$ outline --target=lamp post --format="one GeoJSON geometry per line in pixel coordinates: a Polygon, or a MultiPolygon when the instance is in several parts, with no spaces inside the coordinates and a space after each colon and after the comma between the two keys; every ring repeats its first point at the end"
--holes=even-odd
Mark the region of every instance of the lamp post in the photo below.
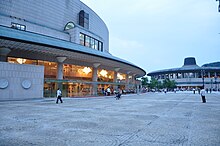
{"type": "Polygon", "coordinates": [[[213,77],[215,78],[215,90],[217,91],[218,90],[217,87],[217,76],[213,77]]]}
{"type": "Polygon", "coordinates": [[[220,0],[215,0],[218,1],[219,1],[218,12],[220,12],[220,0]]]}
{"type": "Polygon", "coordinates": [[[201,70],[202,80],[203,86],[202,86],[204,90],[204,80],[205,70],[201,70]]]}

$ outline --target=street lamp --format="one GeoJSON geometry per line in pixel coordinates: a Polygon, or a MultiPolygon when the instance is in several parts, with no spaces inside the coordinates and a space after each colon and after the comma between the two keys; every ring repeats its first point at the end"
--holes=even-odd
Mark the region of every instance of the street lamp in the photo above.
{"type": "Polygon", "coordinates": [[[201,70],[202,79],[203,85],[203,90],[204,88],[204,80],[205,70],[201,70]]]}
{"type": "Polygon", "coordinates": [[[220,0],[215,0],[218,1],[219,1],[218,12],[220,12],[220,0]]]}
{"type": "Polygon", "coordinates": [[[217,87],[217,76],[213,77],[215,78],[215,90],[217,91],[218,90],[217,87]]]}

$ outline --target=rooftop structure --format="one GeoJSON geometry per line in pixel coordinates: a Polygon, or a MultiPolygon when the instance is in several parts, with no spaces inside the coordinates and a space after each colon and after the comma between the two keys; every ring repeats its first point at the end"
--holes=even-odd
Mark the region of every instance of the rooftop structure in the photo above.
{"type": "Polygon", "coordinates": [[[219,90],[220,88],[219,83],[220,85],[220,67],[201,67],[196,64],[196,61],[194,57],[188,57],[184,59],[184,64],[182,67],[178,68],[165,69],[151,72],[146,75],[153,77],[159,81],[162,81],[167,78],[168,79],[176,81],[178,89],[179,88],[183,88],[187,89],[192,88],[203,88],[214,90],[219,90]]]}

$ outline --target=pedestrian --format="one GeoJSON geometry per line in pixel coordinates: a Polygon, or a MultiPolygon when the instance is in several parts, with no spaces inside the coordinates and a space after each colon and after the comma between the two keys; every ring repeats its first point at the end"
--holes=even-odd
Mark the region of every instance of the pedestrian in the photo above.
{"type": "Polygon", "coordinates": [[[109,86],[107,89],[107,95],[110,96],[111,91],[109,86]]]}
{"type": "Polygon", "coordinates": [[[122,90],[119,88],[118,87],[118,92],[116,94],[116,100],[119,100],[120,99],[122,94],[122,90]]]}
{"type": "Polygon", "coordinates": [[[198,88],[198,94],[200,94],[200,88],[198,88]]]}
{"type": "Polygon", "coordinates": [[[167,89],[165,87],[164,91],[165,95],[167,93],[167,89]]]}
{"type": "Polygon", "coordinates": [[[204,87],[201,91],[201,96],[203,104],[204,103],[206,103],[205,93],[207,92],[205,90],[204,87]]]}
{"type": "Polygon", "coordinates": [[[195,88],[193,88],[193,94],[195,94],[195,88]]]}
{"type": "Polygon", "coordinates": [[[61,98],[62,97],[62,93],[60,89],[58,87],[57,92],[57,98],[56,102],[58,105],[58,101],[59,99],[62,104],[63,102],[61,98]]]}

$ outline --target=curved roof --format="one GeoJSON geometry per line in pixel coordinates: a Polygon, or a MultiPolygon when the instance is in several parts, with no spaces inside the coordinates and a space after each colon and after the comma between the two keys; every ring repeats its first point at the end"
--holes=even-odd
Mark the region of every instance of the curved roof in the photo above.
{"type": "Polygon", "coordinates": [[[187,65],[189,66],[185,66],[178,68],[165,69],[151,72],[147,74],[149,76],[163,74],[172,73],[187,72],[201,72],[202,70],[209,71],[220,71],[220,67],[200,67],[196,65],[187,65]]]}
{"type": "Polygon", "coordinates": [[[30,32],[17,30],[2,26],[0,26],[0,41],[1,47],[7,47],[11,48],[13,47],[17,47],[17,49],[25,50],[27,52],[39,51],[42,55],[46,53],[51,54],[57,56],[61,55],[66,56],[69,58],[76,59],[80,62],[81,61],[87,61],[87,63],[92,63],[89,65],[93,65],[91,64],[99,62],[106,67],[114,67],[121,68],[120,72],[121,71],[126,73],[127,72],[132,72],[132,74],[136,74],[137,78],[145,75],[146,73],[143,69],[127,61],[114,56],[108,53],[101,52],[90,48],[85,47],[81,45],[67,41],[51,37],[30,32]]]}

